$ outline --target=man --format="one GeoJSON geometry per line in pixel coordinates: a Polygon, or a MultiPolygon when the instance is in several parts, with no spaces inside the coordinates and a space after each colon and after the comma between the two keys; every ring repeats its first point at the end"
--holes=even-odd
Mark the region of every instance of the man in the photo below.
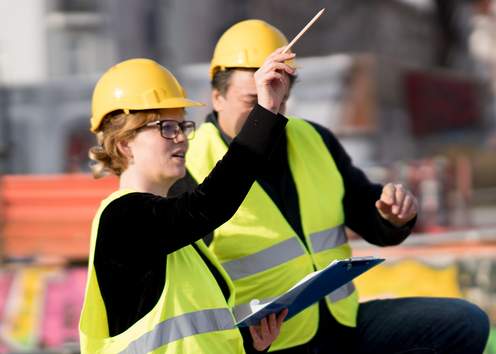
{"type": "MultiPolygon", "coordinates": [[[[300,119],[291,119],[286,128],[285,144],[272,155],[269,172],[259,178],[232,219],[217,229],[207,241],[234,282],[238,308],[245,306],[253,299],[266,300],[281,294],[310,272],[324,267],[334,259],[351,257],[351,253],[344,227],[349,227],[369,242],[381,246],[399,244],[409,235],[416,219],[417,199],[401,185],[389,183],[383,186],[370,183],[362,171],[353,166],[349,157],[333,134],[319,125],[300,119]]],[[[323,300],[284,323],[279,337],[269,351],[287,353],[482,353],[488,334],[488,318],[480,309],[462,300],[416,298],[375,301],[360,304],[353,284],[349,283],[330,294],[323,300]]],[[[191,178],[200,183],[226,151],[231,140],[235,137],[257,99],[253,73],[273,50],[288,43],[282,32],[261,20],[248,20],[234,25],[223,34],[217,43],[210,68],[213,110],[192,141],[186,162],[191,178]]]]}

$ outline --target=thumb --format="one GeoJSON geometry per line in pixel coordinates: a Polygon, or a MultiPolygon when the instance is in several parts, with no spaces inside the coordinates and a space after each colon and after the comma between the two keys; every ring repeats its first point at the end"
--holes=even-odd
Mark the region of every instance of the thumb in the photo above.
{"type": "Polygon", "coordinates": [[[391,205],[388,204],[381,200],[377,200],[375,204],[376,207],[379,213],[383,216],[387,215],[391,213],[391,205]]]}

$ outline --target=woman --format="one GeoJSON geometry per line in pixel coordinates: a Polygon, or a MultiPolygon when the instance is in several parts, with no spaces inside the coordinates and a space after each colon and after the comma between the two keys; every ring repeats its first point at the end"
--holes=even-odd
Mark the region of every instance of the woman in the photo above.
{"type": "Polygon", "coordinates": [[[230,309],[234,303],[232,284],[224,271],[200,239],[230,218],[239,206],[283,131],[287,120],[277,112],[288,89],[288,75],[294,74],[294,69],[283,62],[293,58],[294,54],[282,54],[279,49],[271,55],[256,75],[258,103],[223,159],[205,180],[194,192],[167,199],[168,188],[185,174],[185,159],[188,143],[194,132],[194,122],[184,121],[184,108],[202,105],[186,98],[182,88],[171,73],[153,61],[146,59],[133,59],[117,64],[101,77],[93,93],[91,129],[97,135],[100,145],[91,149],[90,154],[95,161],[94,172],[100,174],[109,171],[119,176],[119,189],[102,202],[93,222],[87,286],[80,324],[81,353],[240,353],[266,350],[276,338],[287,311],[271,315],[242,335],[235,326],[230,309]]]}

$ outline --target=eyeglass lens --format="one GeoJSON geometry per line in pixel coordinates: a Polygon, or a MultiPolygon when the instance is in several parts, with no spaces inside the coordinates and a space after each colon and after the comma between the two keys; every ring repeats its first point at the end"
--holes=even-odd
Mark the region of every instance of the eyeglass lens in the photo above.
{"type": "Polygon", "coordinates": [[[194,122],[188,121],[183,122],[171,121],[162,121],[160,122],[162,136],[165,138],[172,139],[174,138],[182,131],[185,136],[189,139],[193,138],[195,127],[194,122]]]}

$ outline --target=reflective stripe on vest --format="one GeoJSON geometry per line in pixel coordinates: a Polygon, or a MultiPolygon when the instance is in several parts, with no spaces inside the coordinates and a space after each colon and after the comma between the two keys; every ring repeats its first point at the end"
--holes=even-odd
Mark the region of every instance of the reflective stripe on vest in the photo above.
{"type": "Polygon", "coordinates": [[[235,326],[232,315],[228,309],[222,308],[220,309],[211,309],[188,313],[175,317],[171,318],[160,323],[151,331],[143,335],[131,343],[121,354],[137,354],[148,353],[162,346],[183,338],[204,333],[231,329],[235,326]]]}
{"type": "Polygon", "coordinates": [[[334,248],[342,245],[347,242],[347,237],[344,228],[345,227],[341,225],[336,227],[312,234],[309,236],[312,244],[312,247],[315,253],[334,248]]]}
{"type": "MultiPolygon", "coordinates": [[[[305,254],[301,244],[295,236],[256,253],[230,261],[226,262],[222,264],[232,280],[237,280],[273,268],[305,254]]],[[[321,231],[310,235],[310,238],[314,252],[319,252],[337,247],[347,242],[346,234],[342,225],[336,227],[321,231]]]]}
{"type": "Polygon", "coordinates": [[[299,256],[304,255],[304,252],[301,245],[296,237],[292,237],[273,246],[256,253],[240,258],[222,264],[232,280],[236,280],[242,278],[258,273],[277,266],[299,256]]]}
{"type": "Polygon", "coordinates": [[[327,298],[326,299],[334,303],[339,301],[349,296],[355,291],[355,287],[353,283],[354,282],[350,282],[338,288],[325,297],[327,298]]]}

